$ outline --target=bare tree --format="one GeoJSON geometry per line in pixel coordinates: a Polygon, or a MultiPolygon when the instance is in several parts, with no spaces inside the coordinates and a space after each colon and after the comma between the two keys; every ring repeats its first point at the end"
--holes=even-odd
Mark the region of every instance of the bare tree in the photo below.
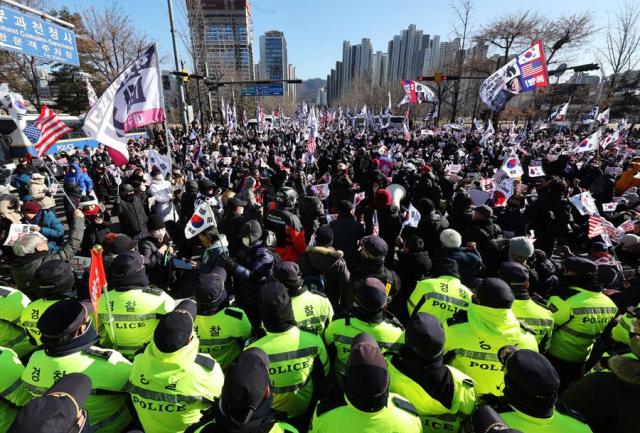
{"type": "Polygon", "coordinates": [[[452,99],[451,122],[454,122],[458,111],[458,101],[460,93],[460,79],[462,75],[465,57],[467,40],[471,30],[471,26],[472,0],[459,0],[451,7],[457,19],[453,27],[453,33],[460,41],[460,46],[457,55],[457,75],[459,79],[455,81],[452,99]]]}
{"type": "Polygon", "coordinates": [[[140,33],[132,24],[127,13],[116,3],[112,4],[101,9],[90,7],[83,11],[83,20],[86,32],[86,36],[91,42],[93,46],[88,56],[87,60],[96,71],[108,82],[116,78],[118,74],[137,58],[150,43],[146,35],[140,33]]]}
{"type": "Polygon", "coordinates": [[[634,68],[640,60],[640,8],[635,4],[625,3],[616,14],[613,23],[609,17],[606,39],[606,48],[599,50],[606,65],[611,71],[611,75],[608,92],[608,96],[611,96],[615,90],[615,85],[617,78],[617,74],[634,68]]]}
{"type": "MultiPolygon", "coordinates": [[[[533,36],[538,33],[540,18],[535,14],[528,11],[516,15],[512,14],[499,17],[481,29],[474,39],[478,43],[486,43],[494,46],[502,50],[503,54],[503,60],[502,65],[508,62],[512,49],[519,47],[530,42],[533,36]]],[[[502,66],[498,62],[497,67],[502,66]]]]}
{"type": "Polygon", "coordinates": [[[563,54],[584,46],[588,42],[592,35],[598,31],[593,22],[594,18],[592,12],[585,12],[583,13],[575,13],[563,16],[553,19],[541,19],[540,24],[539,37],[545,42],[545,52],[547,65],[553,64],[558,62],[559,52],[563,54]]]}

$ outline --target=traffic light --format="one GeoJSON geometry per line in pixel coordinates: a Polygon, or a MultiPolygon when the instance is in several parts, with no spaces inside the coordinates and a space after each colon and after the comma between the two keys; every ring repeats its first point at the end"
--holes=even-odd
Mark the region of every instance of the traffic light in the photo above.
{"type": "Polygon", "coordinates": [[[187,83],[189,79],[189,74],[187,70],[183,68],[181,72],[184,74],[182,77],[183,82],[187,83]]]}
{"type": "Polygon", "coordinates": [[[435,72],[434,75],[434,81],[437,82],[441,81],[443,76],[444,75],[440,72],[435,72]]]}

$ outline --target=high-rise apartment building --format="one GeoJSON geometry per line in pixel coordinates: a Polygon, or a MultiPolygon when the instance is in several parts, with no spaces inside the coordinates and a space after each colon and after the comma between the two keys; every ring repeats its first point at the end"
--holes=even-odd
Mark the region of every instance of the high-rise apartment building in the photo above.
{"type": "MultiPolygon", "coordinates": [[[[283,32],[273,30],[267,32],[260,37],[260,59],[259,63],[260,79],[267,80],[284,80],[288,79],[289,66],[287,56],[287,46],[285,37],[283,32]]],[[[282,95],[289,88],[283,82],[282,87],[283,88],[282,95]]]]}

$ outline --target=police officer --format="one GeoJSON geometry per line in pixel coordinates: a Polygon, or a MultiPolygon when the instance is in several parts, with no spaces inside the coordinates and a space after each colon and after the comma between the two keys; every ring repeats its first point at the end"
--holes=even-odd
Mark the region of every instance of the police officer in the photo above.
{"type": "Polygon", "coordinates": [[[115,349],[120,351],[130,359],[152,339],[154,330],[160,317],[174,308],[174,300],[161,289],[149,286],[149,282],[146,275],[143,258],[138,252],[128,251],[117,256],[113,261],[109,269],[108,280],[109,285],[112,289],[105,296],[101,296],[99,304],[100,334],[103,339],[108,338],[115,349]]]}
{"type": "Polygon", "coordinates": [[[349,433],[353,432],[368,433],[386,432],[409,433],[418,433],[422,431],[422,425],[415,407],[401,396],[390,392],[389,387],[389,375],[384,358],[374,338],[362,332],[354,338],[346,369],[344,394],[337,398],[330,396],[320,401],[316,408],[309,432],[314,433],[349,433]]]}
{"type": "Polygon", "coordinates": [[[326,350],[321,338],[313,333],[298,328],[294,319],[290,296],[282,284],[271,284],[262,288],[259,297],[259,307],[266,335],[248,346],[259,348],[266,352],[270,360],[269,370],[271,389],[273,396],[273,409],[284,413],[290,419],[303,416],[313,403],[314,394],[319,394],[329,372],[329,364],[326,350]]]}
{"type": "Polygon", "coordinates": [[[485,278],[478,287],[467,312],[461,312],[447,321],[445,352],[445,362],[468,375],[474,380],[476,394],[485,394],[502,395],[504,376],[503,367],[497,356],[498,350],[506,345],[537,350],[538,345],[533,333],[520,324],[511,309],[515,297],[510,288],[503,280],[496,278],[485,278]]]}
{"type": "Polygon", "coordinates": [[[267,354],[259,348],[249,348],[240,355],[237,361],[233,363],[226,374],[219,403],[213,407],[211,411],[204,415],[202,420],[197,424],[187,429],[186,433],[299,433],[296,429],[288,424],[275,421],[271,410],[272,398],[269,382],[269,360],[267,354]]]}
{"type": "Polygon", "coordinates": [[[61,378],[42,396],[27,403],[18,415],[8,431],[10,433],[92,433],[90,416],[85,408],[85,404],[92,390],[92,381],[87,375],[79,373],[70,373],[61,378]]]}
{"type": "Polygon", "coordinates": [[[424,432],[432,433],[441,432],[458,432],[462,423],[471,413],[475,406],[474,382],[469,376],[450,366],[445,366],[443,360],[445,341],[445,334],[442,323],[434,316],[424,313],[417,313],[408,321],[405,333],[406,343],[399,353],[388,357],[387,362],[390,379],[390,391],[400,395],[409,400],[416,408],[421,418],[424,432]]]}
{"type": "Polygon", "coordinates": [[[200,343],[199,351],[208,354],[218,362],[224,372],[232,361],[237,358],[251,334],[252,327],[247,316],[242,309],[230,306],[227,292],[225,288],[226,272],[223,268],[215,268],[213,273],[199,275],[195,285],[195,298],[197,305],[197,315],[195,319],[194,329],[200,343]]]}
{"type": "MultiPolygon", "coordinates": [[[[380,236],[368,236],[360,241],[359,252],[359,261],[351,276],[350,284],[341,302],[341,311],[346,312],[350,311],[353,306],[355,296],[361,286],[367,278],[375,278],[383,282],[389,303],[397,293],[400,293],[401,287],[401,282],[398,276],[393,270],[389,269],[385,266],[385,259],[387,256],[389,248],[388,244],[380,236]]],[[[395,305],[399,308],[404,308],[404,305],[395,305]]]]}
{"type": "Polygon", "coordinates": [[[46,310],[50,306],[62,299],[68,299],[76,297],[74,272],[72,266],[66,261],[56,259],[44,263],[35,271],[35,283],[32,290],[37,299],[29,304],[23,311],[20,319],[20,323],[38,347],[41,344],[39,331],[37,325],[38,320],[46,310]]]}
{"type": "Polygon", "coordinates": [[[185,300],[160,320],[154,332],[153,339],[147,346],[142,354],[136,355],[131,371],[129,392],[144,431],[158,433],[182,432],[190,425],[201,419],[201,410],[209,408],[220,395],[224,378],[220,365],[211,356],[198,353],[199,339],[194,335],[193,326],[197,311],[195,301],[185,300]]]}
{"type": "Polygon", "coordinates": [[[20,358],[24,357],[37,348],[29,339],[26,331],[20,324],[20,320],[23,310],[29,305],[30,300],[25,294],[18,290],[10,287],[0,286],[0,347],[4,347],[13,349],[20,358]]]}
{"type": "Polygon", "coordinates": [[[285,261],[277,265],[274,272],[274,277],[282,283],[286,288],[291,299],[294,317],[298,327],[312,331],[318,335],[322,336],[326,327],[333,318],[334,312],[331,303],[325,294],[317,291],[309,290],[304,286],[299,267],[297,263],[285,261]]]}
{"type": "Polygon", "coordinates": [[[6,432],[8,428],[18,414],[19,408],[28,402],[32,398],[26,390],[24,386],[21,382],[21,378],[24,368],[17,355],[13,350],[4,347],[0,347],[0,370],[2,373],[0,376],[0,432],[6,432]]]}
{"type": "Polygon", "coordinates": [[[418,312],[422,312],[430,314],[436,317],[444,323],[459,311],[466,311],[472,298],[472,292],[465,286],[461,282],[458,267],[458,263],[454,260],[446,257],[442,257],[434,261],[433,272],[436,277],[422,280],[418,282],[407,303],[408,311],[410,316],[418,312]]]}
{"type": "Polygon", "coordinates": [[[304,253],[306,248],[305,233],[301,223],[297,215],[293,213],[296,208],[298,200],[298,194],[293,188],[287,187],[283,187],[276,193],[276,208],[269,210],[265,218],[265,229],[269,230],[275,233],[277,240],[276,252],[283,260],[295,262],[304,253]]]}
{"type": "Polygon", "coordinates": [[[499,414],[510,427],[526,433],[537,433],[542,431],[552,433],[588,433],[592,431],[585,423],[582,417],[576,412],[557,404],[560,379],[557,373],[549,361],[542,355],[534,351],[523,349],[519,350],[513,347],[507,347],[500,350],[499,356],[505,368],[505,380],[504,399],[498,401],[496,409],[499,414]]]}
{"type": "Polygon", "coordinates": [[[550,310],[532,300],[529,291],[529,270],[526,266],[514,261],[503,262],[499,269],[498,275],[502,279],[510,286],[514,294],[515,299],[512,306],[512,310],[517,319],[529,329],[534,332],[540,350],[544,351],[548,345],[552,334],[554,323],[553,316],[550,310]]]}
{"type": "Polygon", "coordinates": [[[573,256],[566,259],[564,265],[564,271],[560,282],[561,286],[559,293],[550,297],[549,302],[549,308],[552,312],[555,324],[553,335],[547,352],[547,356],[558,372],[564,387],[574,380],[578,378],[596,340],[615,316],[618,310],[613,301],[601,292],[602,287],[598,281],[598,268],[594,262],[585,258],[573,256]]]}
{"type": "Polygon", "coordinates": [[[132,420],[127,404],[127,396],[125,391],[131,368],[131,363],[117,351],[99,348],[93,345],[99,340],[92,322],[91,304],[80,302],[74,299],[60,300],[48,308],[37,322],[40,331],[43,349],[33,353],[22,375],[22,381],[33,397],[41,397],[57,381],[65,375],[71,373],[83,373],[90,377],[92,384],[92,394],[87,401],[86,408],[89,413],[92,431],[107,433],[118,433],[132,420]]]}
{"type": "Polygon", "coordinates": [[[348,359],[354,338],[359,334],[365,332],[375,339],[383,353],[390,351],[395,353],[399,351],[401,346],[404,342],[404,330],[401,324],[394,318],[388,315],[385,310],[388,300],[384,284],[380,280],[373,278],[367,278],[363,283],[358,285],[358,291],[356,295],[355,306],[351,312],[344,317],[335,319],[329,325],[325,332],[324,338],[332,358],[336,381],[338,385],[342,385],[348,359]]]}

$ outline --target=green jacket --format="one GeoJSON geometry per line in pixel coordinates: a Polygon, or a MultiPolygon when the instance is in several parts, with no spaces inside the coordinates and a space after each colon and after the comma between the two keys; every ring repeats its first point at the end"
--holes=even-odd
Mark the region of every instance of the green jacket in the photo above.
{"type": "Polygon", "coordinates": [[[124,429],[132,419],[127,404],[126,386],[131,368],[131,363],[116,351],[95,347],[91,348],[65,356],[55,357],[47,355],[44,350],[39,350],[33,353],[22,375],[22,380],[28,390],[34,398],[42,396],[55,382],[65,375],[71,373],[83,373],[91,379],[92,385],[92,392],[86,402],[85,406],[90,418],[92,431],[106,433],[118,433],[124,429]]]}
{"type": "Polygon", "coordinates": [[[227,307],[211,315],[197,315],[194,324],[194,330],[200,341],[199,352],[208,354],[219,363],[223,371],[234,361],[241,352],[246,342],[250,336],[252,328],[249,319],[242,309],[231,307],[227,307]]]}
{"type": "Polygon", "coordinates": [[[36,348],[30,341],[26,332],[20,324],[20,320],[22,312],[30,303],[30,299],[23,293],[16,289],[0,286],[0,346],[9,348],[15,351],[19,357],[23,357],[34,351],[36,348]]]}
{"type": "Polygon", "coordinates": [[[366,333],[372,336],[378,344],[383,354],[388,352],[397,353],[404,342],[404,330],[398,321],[386,319],[377,323],[368,323],[354,317],[348,316],[345,318],[340,318],[331,322],[325,332],[324,339],[327,346],[334,357],[332,361],[336,381],[341,387],[342,385],[348,359],[350,354],[352,342],[355,337],[361,333],[366,333]]]}
{"type": "Polygon", "coordinates": [[[534,301],[530,299],[524,300],[516,299],[512,306],[512,311],[518,320],[534,333],[540,349],[546,349],[550,341],[552,335],[554,324],[553,316],[550,310],[538,304],[534,301]]]}
{"type": "Polygon", "coordinates": [[[129,389],[132,401],[145,432],[162,433],[182,432],[190,425],[198,422],[201,417],[201,411],[209,408],[221,393],[224,376],[219,364],[209,356],[198,353],[199,340],[194,336],[189,344],[173,353],[165,353],[158,350],[154,342],[149,343],[143,353],[136,356],[131,371],[129,389]]]}
{"type": "Polygon", "coordinates": [[[390,391],[405,398],[414,405],[421,419],[424,433],[455,433],[460,431],[461,424],[471,413],[475,407],[476,399],[473,380],[468,376],[452,367],[448,366],[453,378],[454,387],[451,407],[446,407],[439,401],[431,397],[420,385],[397,369],[393,364],[392,357],[387,357],[387,362],[390,379],[390,391]]]}
{"type": "Polygon", "coordinates": [[[407,305],[409,316],[411,316],[415,313],[422,312],[430,314],[438,318],[444,323],[460,310],[467,310],[472,298],[472,293],[467,287],[463,285],[457,277],[449,276],[441,276],[441,277],[422,280],[418,282],[415,289],[409,298],[407,305]]]}
{"type": "Polygon", "coordinates": [[[475,383],[475,390],[478,395],[485,394],[502,395],[504,386],[504,374],[503,367],[497,356],[499,349],[508,345],[538,351],[538,345],[534,334],[522,326],[513,313],[511,309],[500,309],[487,307],[471,303],[468,312],[463,312],[448,321],[445,330],[446,335],[445,352],[445,362],[471,377],[475,383]]]}
{"type": "Polygon", "coordinates": [[[402,433],[422,433],[422,424],[414,406],[399,395],[390,392],[387,404],[384,408],[377,412],[363,412],[352,405],[345,396],[343,401],[328,403],[320,402],[317,407],[310,426],[309,433],[381,433],[385,432],[402,433]]]}
{"type": "Polygon", "coordinates": [[[570,287],[559,296],[555,295],[549,298],[549,308],[552,312],[555,324],[553,335],[547,352],[557,358],[569,362],[582,363],[587,359],[596,340],[615,316],[618,310],[613,301],[603,293],[590,291],[577,287],[570,287]]]}
{"type": "Polygon", "coordinates": [[[334,313],[332,305],[327,296],[319,292],[307,290],[296,296],[291,296],[292,307],[295,319],[298,327],[312,331],[318,335],[322,336],[326,327],[333,318],[334,313]]]}
{"type": "Polygon", "coordinates": [[[293,327],[283,332],[275,333],[268,333],[247,347],[257,347],[261,349],[268,355],[270,363],[269,370],[271,389],[273,396],[272,408],[277,411],[284,412],[290,417],[295,417],[303,414],[308,408],[311,403],[315,388],[321,384],[314,383],[314,379],[323,381],[329,375],[329,364],[326,348],[320,337],[312,333],[295,327],[293,327]]]}
{"type": "Polygon", "coordinates": [[[131,360],[136,353],[152,340],[155,329],[161,316],[175,309],[175,301],[161,289],[153,287],[142,287],[123,291],[111,290],[101,296],[98,308],[100,324],[99,332],[102,339],[101,344],[109,344],[131,360]],[[109,311],[106,310],[109,304],[109,311]]]}
{"type": "Polygon", "coordinates": [[[17,355],[14,351],[8,348],[0,347],[0,368],[2,372],[0,376],[0,432],[6,432],[19,412],[20,408],[32,398],[22,383],[21,378],[24,368],[17,355]]]}
{"type": "Polygon", "coordinates": [[[50,306],[58,302],[58,300],[49,300],[42,298],[30,303],[23,311],[20,317],[20,324],[25,330],[32,340],[39,346],[41,346],[41,333],[37,326],[37,323],[39,319],[50,306]]]}
{"type": "Polygon", "coordinates": [[[536,418],[523,413],[513,408],[513,411],[505,412],[499,414],[510,428],[518,430],[524,433],[591,433],[592,431],[587,424],[573,416],[561,413],[555,410],[551,418],[536,418]]]}

